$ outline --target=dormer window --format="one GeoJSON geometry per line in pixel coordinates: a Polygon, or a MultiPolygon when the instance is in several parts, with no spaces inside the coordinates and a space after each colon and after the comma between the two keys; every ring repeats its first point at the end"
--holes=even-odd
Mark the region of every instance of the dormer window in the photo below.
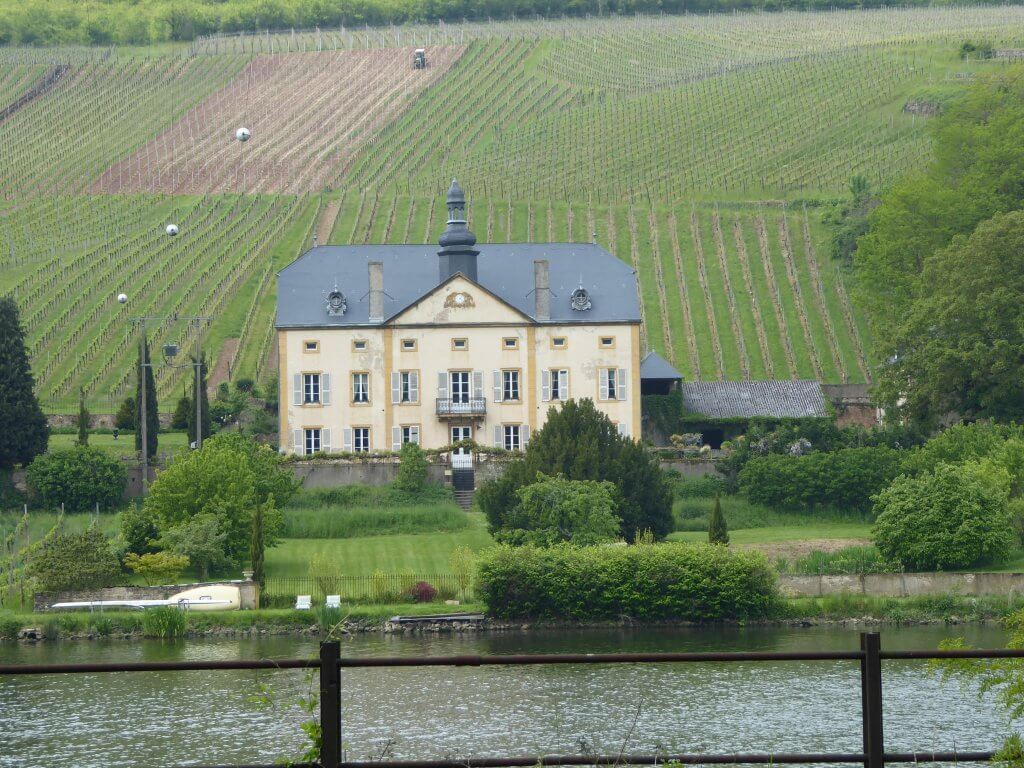
{"type": "Polygon", "coordinates": [[[336,288],[327,294],[326,301],[328,316],[340,316],[344,315],[347,309],[347,299],[341,291],[336,288]]]}
{"type": "Polygon", "coordinates": [[[575,311],[586,311],[592,308],[592,302],[587,290],[581,286],[572,292],[570,298],[571,308],[575,311]]]}

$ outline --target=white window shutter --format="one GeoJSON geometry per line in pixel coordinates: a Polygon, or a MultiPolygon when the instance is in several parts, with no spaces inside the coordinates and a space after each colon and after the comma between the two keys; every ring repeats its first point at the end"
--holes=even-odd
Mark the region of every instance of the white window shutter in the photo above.
{"type": "Polygon", "coordinates": [[[419,426],[410,427],[410,441],[418,446],[420,443],[420,430],[419,426]]]}
{"type": "Polygon", "coordinates": [[[304,439],[304,433],[302,429],[293,429],[293,445],[294,451],[298,454],[304,454],[305,450],[304,439]]]}
{"type": "Polygon", "coordinates": [[[522,425],[520,429],[520,434],[521,438],[520,445],[521,443],[521,448],[525,450],[526,446],[529,441],[530,437],[530,429],[529,425],[522,425]]]}
{"type": "Polygon", "coordinates": [[[541,398],[545,403],[551,399],[551,372],[547,370],[543,370],[541,373],[542,382],[541,383],[541,398]]]}
{"type": "Polygon", "coordinates": [[[409,371],[409,402],[414,403],[418,403],[420,400],[420,375],[415,371],[409,371]]]}
{"type": "Polygon", "coordinates": [[[331,444],[331,428],[323,428],[321,431],[321,451],[325,453],[330,453],[332,449],[331,444]]]}
{"type": "Polygon", "coordinates": [[[392,428],[392,450],[397,451],[401,449],[402,445],[402,429],[399,425],[392,428]]]}
{"type": "Polygon", "coordinates": [[[438,399],[447,399],[449,396],[449,375],[447,371],[442,371],[438,373],[438,399]]]}
{"type": "Polygon", "coordinates": [[[500,425],[496,425],[494,428],[494,443],[496,447],[503,448],[504,446],[503,431],[503,427],[500,425]]]}
{"type": "Polygon", "coordinates": [[[303,402],[303,380],[301,374],[293,374],[293,382],[292,401],[293,405],[301,405],[303,402]]]}
{"type": "Polygon", "coordinates": [[[568,370],[561,370],[557,372],[559,383],[559,391],[560,399],[564,401],[570,399],[569,391],[568,374],[568,370]]]}
{"type": "Polygon", "coordinates": [[[600,369],[599,381],[600,383],[599,398],[602,400],[608,400],[610,396],[609,393],[609,373],[608,369],[600,369]]]}
{"type": "Polygon", "coordinates": [[[617,376],[617,399],[621,401],[626,400],[627,396],[626,381],[627,373],[626,369],[618,369],[617,376]]]}
{"type": "Polygon", "coordinates": [[[621,422],[617,424],[617,429],[619,436],[627,438],[629,437],[629,431],[628,426],[625,422],[621,422]]]}
{"type": "Polygon", "coordinates": [[[321,375],[321,401],[323,405],[330,405],[331,399],[331,376],[328,372],[321,375]]]}
{"type": "Polygon", "coordinates": [[[343,452],[352,452],[353,448],[353,432],[352,428],[343,428],[343,452]]]}
{"type": "Polygon", "coordinates": [[[503,390],[502,371],[498,370],[493,370],[493,396],[494,402],[499,403],[503,401],[503,390]]]}
{"type": "Polygon", "coordinates": [[[484,398],[483,390],[483,371],[475,371],[472,373],[473,391],[473,398],[479,400],[484,398]]]}
{"type": "Polygon", "coordinates": [[[391,372],[391,399],[393,404],[401,403],[401,372],[391,372]]]}

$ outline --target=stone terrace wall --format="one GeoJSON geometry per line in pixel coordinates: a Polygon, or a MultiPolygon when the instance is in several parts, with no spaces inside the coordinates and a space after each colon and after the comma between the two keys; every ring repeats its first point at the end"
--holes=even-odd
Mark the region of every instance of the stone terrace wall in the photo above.
{"type": "Polygon", "coordinates": [[[794,597],[817,597],[844,593],[876,597],[908,597],[945,594],[1010,596],[1024,593],[1024,573],[939,573],[874,574],[856,575],[816,575],[806,576],[782,575],[779,580],[783,594],[794,597]]]}

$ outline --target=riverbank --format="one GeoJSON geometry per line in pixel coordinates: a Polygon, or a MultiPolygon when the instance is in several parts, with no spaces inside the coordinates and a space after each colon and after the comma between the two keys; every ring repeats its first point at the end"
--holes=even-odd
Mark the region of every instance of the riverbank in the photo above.
{"type": "MultiPolygon", "coordinates": [[[[644,622],[626,619],[616,622],[571,623],[485,620],[481,622],[434,623],[426,622],[415,626],[391,624],[393,616],[419,616],[444,612],[445,606],[429,604],[396,604],[392,605],[344,606],[339,614],[278,609],[232,612],[186,613],[186,637],[285,635],[318,637],[334,625],[342,633],[413,633],[496,632],[539,628],[556,629],[620,626],[644,626],[644,622]]],[[[956,594],[908,598],[873,598],[846,594],[820,598],[797,598],[781,600],[776,616],[756,622],[741,622],[746,625],[797,626],[841,625],[845,626],[952,625],[1002,622],[1009,614],[1024,609],[1024,597],[971,597],[956,594]]],[[[113,638],[138,639],[147,637],[141,612],[95,612],[87,613],[54,613],[0,614],[0,640],[40,641],[44,640],[113,638]]],[[[484,612],[484,605],[471,603],[460,606],[458,612],[484,612]]],[[[659,622],[656,626],[694,626],[693,621],[659,622]]],[[[719,627],[740,622],[715,622],[719,627]]]]}

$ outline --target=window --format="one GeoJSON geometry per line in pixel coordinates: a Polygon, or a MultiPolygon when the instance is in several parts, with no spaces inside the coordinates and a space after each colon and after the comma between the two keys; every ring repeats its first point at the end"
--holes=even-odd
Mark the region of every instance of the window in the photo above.
{"type": "Polygon", "coordinates": [[[521,446],[521,430],[520,425],[504,425],[503,429],[504,441],[504,448],[509,451],[520,450],[521,446]]]}
{"type": "Polygon", "coordinates": [[[403,445],[408,443],[419,444],[419,426],[401,426],[401,442],[403,445]]]}
{"type": "Polygon", "coordinates": [[[321,375],[318,373],[308,373],[303,375],[303,404],[317,404],[321,403],[321,375]]]}
{"type": "Polygon", "coordinates": [[[451,395],[451,399],[452,403],[469,403],[470,399],[470,372],[466,371],[454,371],[450,373],[451,395]]]}
{"type": "Polygon", "coordinates": [[[369,387],[368,382],[369,378],[369,374],[365,372],[352,373],[352,402],[358,404],[364,404],[369,403],[369,387]]]}
{"type": "Polygon", "coordinates": [[[354,452],[369,452],[370,448],[370,427],[357,427],[353,429],[353,436],[354,440],[353,447],[354,452]]]}
{"type": "Polygon", "coordinates": [[[519,339],[516,337],[508,337],[503,339],[502,347],[506,350],[515,350],[519,348],[519,339]]]}
{"type": "Polygon", "coordinates": [[[563,349],[567,348],[567,341],[566,337],[552,337],[551,342],[551,347],[554,349],[563,349]]]}
{"type": "Polygon", "coordinates": [[[367,347],[367,340],[354,340],[352,344],[353,351],[357,352],[366,351],[367,347]]]}
{"type": "Polygon", "coordinates": [[[401,345],[402,351],[415,351],[417,347],[417,343],[415,339],[410,339],[402,339],[401,345]]]}
{"type": "Polygon", "coordinates": [[[419,374],[415,371],[403,371],[393,375],[397,376],[398,391],[397,396],[394,400],[398,403],[417,403],[419,399],[419,374]]]}
{"type": "Polygon", "coordinates": [[[519,370],[502,370],[502,401],[517,401],[520,399],[519,370]]]}
{"type": "Polygon", "coordinates": [[[322,447],[322,431],[318,428],[304,429],[304,451],[307,456],[321,451],[322,447]]]}
{"type": "Polygon", "coordinates": [[[626,400],[626,389],[627,373],[625,369],[605,368],[599,370],[599,399],[604,400],[626,400]]]}
{"type": "Polygon", "coordinates": [[[568,375],[568,370],[562,369],[550,371],[550,400],[563,401],[569,399],[568,375]]]}
{"type": "Polygon", "coordinates": [[[615,348],[615,337],[611,336],[601,336],[599,340],[599,346],[602,348],[615,348]]]}
{"type": "Polygon", "coordinates": [[[308,353],[319,352],[319,342],[316,340],[305,340],[304,343],[304,351],[308,353]]]}
{"type": "Polygon", "coordinates": [[[464,351],[468,350],[468,340],[465,338],[453,338],[452,341],[452,349],[456,351],[464,351]]]}

